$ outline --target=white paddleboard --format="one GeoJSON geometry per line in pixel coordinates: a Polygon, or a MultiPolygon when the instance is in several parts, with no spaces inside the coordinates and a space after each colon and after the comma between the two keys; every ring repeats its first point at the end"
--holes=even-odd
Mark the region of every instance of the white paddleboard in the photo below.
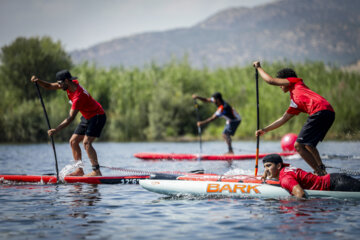
{"type": "MultiPolygon", "coordinates": [[[[279,186],[270,185],[270,184],[230,182],[204,181],[194,181],[172,180],[167,180],[148,179],[139,181],[140,185],[145,189],[156,193],[168,195],[190,195],[213,196],[236,197],[274,198],[287,198],[291,197],[290,193],[279,186]]],[[[351,199],[360,199],[360,192],[345,192],[327,191],[305,190],[306,194],[311,198],[328,198],[351,199]]]]}

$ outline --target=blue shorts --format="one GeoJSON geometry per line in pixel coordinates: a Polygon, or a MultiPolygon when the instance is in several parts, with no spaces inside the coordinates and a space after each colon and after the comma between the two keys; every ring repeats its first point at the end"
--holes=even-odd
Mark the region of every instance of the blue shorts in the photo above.
{"type": "Polygon", "coordinates": [[[100,137],[101,132],[106,122],[106,115],[104,114],[100,114],[102,115],[97,115],[88,120],[81,116],[81,121],[77,127],[74,132],[74,134],[80,135],[84,135],[92,137],[100,137]]]}
{"type": "Polygon", "coordinates": [[[224,129],[223,134],[233,136],[235,133],[237,129],[241,122],[241,120],[237,121],[232,121],[228,124],[226,124],[224,129]]]}

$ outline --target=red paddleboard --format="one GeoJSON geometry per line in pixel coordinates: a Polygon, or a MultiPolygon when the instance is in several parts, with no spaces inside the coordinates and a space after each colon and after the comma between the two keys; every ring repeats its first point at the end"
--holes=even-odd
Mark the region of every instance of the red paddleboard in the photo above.
{"type": "MultiPolygon", "coordinates": [[[[148,175],[135,175],[131,176],[97,176],[93,177],[75,176],[66,176],[63,180],[67,183],[76,183],[99,184],[138,184],[140,179],[145,179],[151,177],[148,175]]],[[[57,182],[57,176],[51,176],[43,175],[45,176],[33,175],[0,175],[0,183],[14,182],[31,183],[53,184],[57,182]]]]}
{"type": "MultiPolygon", "coordinates": [[[[145,152],[141,153],[137,153],[133,155],[139,159],[146,160],[198,160],[199,158],[199,154],[189,154],[167,153],[154,153],[145,152]]],[[[200,156],[200,160],[209,161],[216,161],[221,160],[219,161],[241,160],[245,160],[254,159],[256,158],[256,154],[252,154],[230,155],[209,155],[203,154],[201,155],[200,156]]],[[[281,156],[290,156],[298,153],[296,152],[283,152],[279,153],[275,153],[280,155],[281,156]]],[[[262,153],[264,154],[259,154],[259,158],[263,158],[267,155],[272,153],[262,153]]]]}

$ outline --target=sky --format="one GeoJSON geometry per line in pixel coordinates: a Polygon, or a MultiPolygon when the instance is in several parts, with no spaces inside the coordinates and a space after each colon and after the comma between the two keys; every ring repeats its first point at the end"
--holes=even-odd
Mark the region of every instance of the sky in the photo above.
{"type": "Polygon", "coordinates": [[[222,10],[232,7],[252,7],[275,1],[273,0],[0,0],[0,47],[11,44],[17,37],[36,37],[49,36],[55,41],[60,40],[66,51],[80,50],[85,49],[99,43],[144,32],[161,31],[177,28],[192,26],[204,20],[210,16],[222,10]]]}

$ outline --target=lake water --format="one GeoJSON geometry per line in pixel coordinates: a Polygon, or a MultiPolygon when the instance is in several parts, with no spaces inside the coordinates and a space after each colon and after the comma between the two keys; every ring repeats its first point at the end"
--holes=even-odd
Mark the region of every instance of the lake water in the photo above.
{"type": "MultiPolygon", "coordinates": [[[[85,184],[35,185],[0,185],[0,239],[215,239],[357,239],[360,233],[360,201],[325,199],[314,199],[302,201],[290,199],[286,200],[268,199],[208,199],[192,197],[172,198],[146,191],[138,185],[89,185],[85,184]]],[[[171,162],[165,161],[147,162],[134,158],[133,154],[138,152],[199,153],[199,146],[198,142],[182,143],[94,143],[101,165],[105,166],[154,171],[187,171],[203,168],[205,172],[222,173],[230,172],[254,174],[254,160],[238,161],[230,165],[225,162],[171,162]]],[[[38,175],[55,172],[54,161],[51,144],[35,144],[33,145],[0,145],[0,173],[38,175]]],[[[323,157],[325,165],[351,170],[360,171],[360,142],[324,142],[319,145],[319,150],[323,157]]],[[[60,170],[69,164],[72,158],[69,144],[56,144],[60,170]]],[[[204,142],[203,153],[220,154],[226,151],[225,142],[204,142]]],[[[233,142],[236,153],[255,153],[256,142],[233,142]]],[[[280,142],[260,142],[260,152],[281,152],[280,142]]],[[[311,170],[300,157],[292,157],[285,160],[305,170],[311,170]]],[[[120,175],[118,171],[102,168],[103,175],[120,175]]],[[[85,169],[89,173],[91,166],[84,152],[85,169]]],[[[337,168],[329,168],[328,172],[339,172],[337,168]]],[[[260,167],[260,173],[264,170],[260,167]]]]}

